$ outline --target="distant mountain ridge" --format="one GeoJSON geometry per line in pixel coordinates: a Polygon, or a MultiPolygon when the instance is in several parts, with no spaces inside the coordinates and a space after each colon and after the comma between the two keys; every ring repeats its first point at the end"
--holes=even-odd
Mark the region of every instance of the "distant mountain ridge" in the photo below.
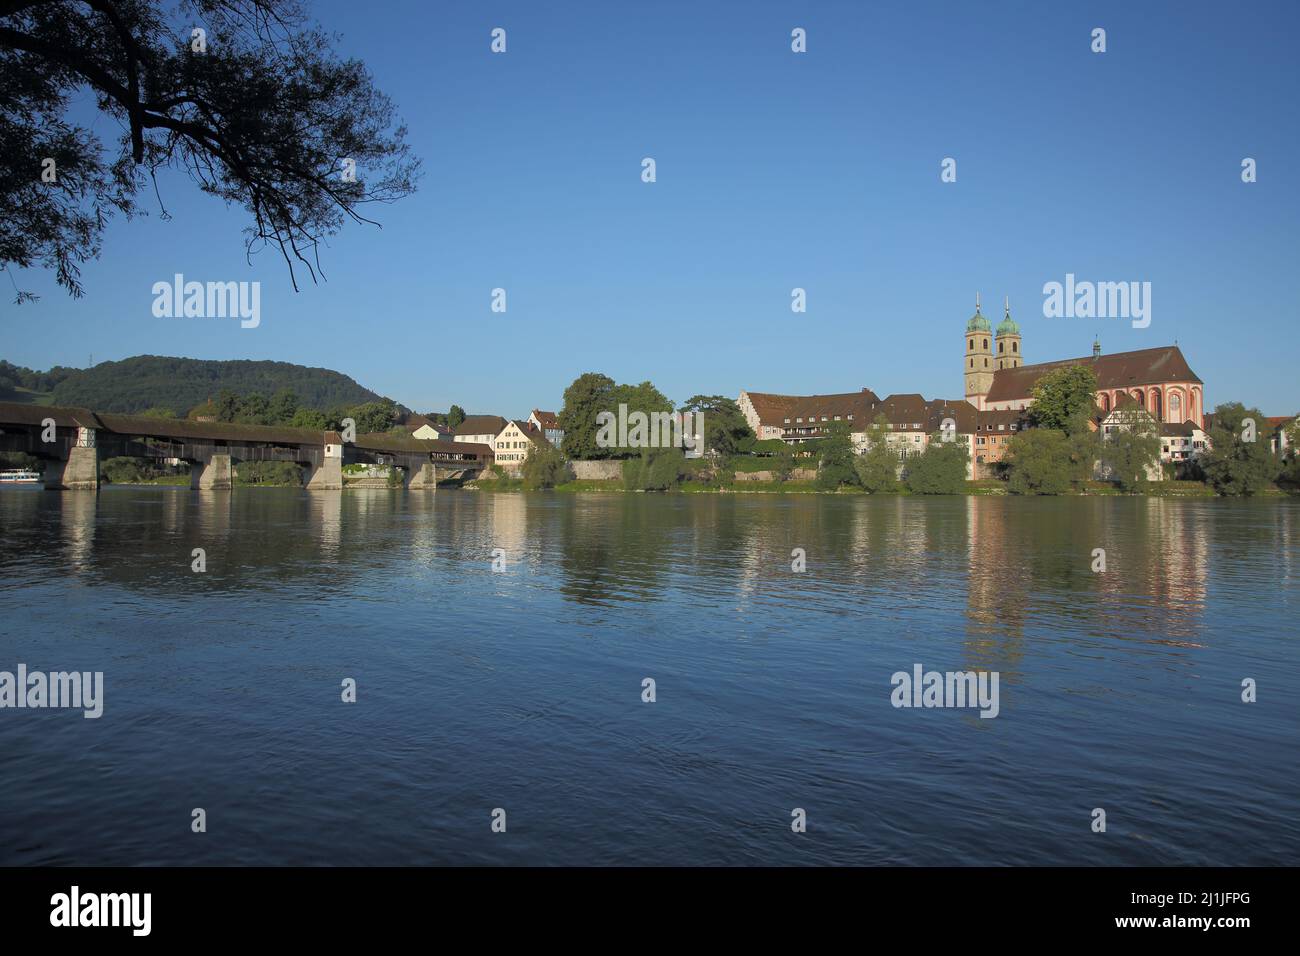
{"type": "Polygon", "coordinates": [[[136,413],[155,408],[171,409],[179,417],[226,389],[242,397],[256,392],[269,399],[285,389],[295,392],[300,406],[323,410],[378,401],[383,397],[337,371],[275,361],[243,360],[204,360],[165,356],[141,355],[72,372],[54,386],[49,400],[52,404],[79,406],[101,411],[136,413]]]}

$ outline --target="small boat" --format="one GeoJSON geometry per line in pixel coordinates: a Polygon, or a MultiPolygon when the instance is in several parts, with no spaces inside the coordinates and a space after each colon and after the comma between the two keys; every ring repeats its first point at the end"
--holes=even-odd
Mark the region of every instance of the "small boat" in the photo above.
{"type": "Polygon", "coordinates": [[[34,484],[41,482],[41,477],[38,472],[27,469],[10,469],[0,471],[0,484],[34,484]]]}

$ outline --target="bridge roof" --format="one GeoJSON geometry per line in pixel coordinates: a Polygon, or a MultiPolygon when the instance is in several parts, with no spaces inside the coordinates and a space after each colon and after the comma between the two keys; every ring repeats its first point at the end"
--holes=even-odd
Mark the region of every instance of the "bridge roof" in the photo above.
{"type": "Polygon", "coordinates": [[[322,445],[326,443],[341,443],[341,437],[335,432],[291,427],[197,421],[188,419],[172,419],[101,412],[98,417],[108,431],[119,433],[161,438],[237,442],[263,442],[271,444],[283,444],[322,445]]]}
{"type": "Polygon", "coordinates": [[[399,452],[410,453],[448,452],[467,454],[472,453],[489,457],[493,455],[493,449],[486,444],[463,442],[456,442],[438,439],[417,439],[410,436],[395,436],[386,432],[357,435],[353,445],[362,450],[395,453],[399,452]]]}
{"type": "Polygon", "coordinates": [[[22,403],[0,402],[0,428],[7,424],[41,427],[45,419],[53,418],[57,427],[76,427],[99,428],[103,427],[94,413],[87,409],[76,407],[46,406],[22,403]]]}
{"type": "Polygon", "coordinates": [[[115,433],[148,437],[210,441],[256,442],[272,444],[322,445],[326,443],[342,443],[338,432],[298,428],[198,421],[112,413],[95,413],[83,408],[33,405],[17,403],[0,403],[0,428],[7,424],[39,427],[45,418],[53,418],[58,427],[87,427],[115,433]]]}

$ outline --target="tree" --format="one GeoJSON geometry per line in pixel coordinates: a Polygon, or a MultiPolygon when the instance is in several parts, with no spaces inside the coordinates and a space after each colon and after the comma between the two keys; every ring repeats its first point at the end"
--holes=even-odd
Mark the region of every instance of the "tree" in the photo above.
{"type": "MultiPolygon", "coordinates": [[[[649,417],[655,414],[671,414],[673,410],[672,402],[649,381],[645,381],[637,385],[620,384],[615,387],[610,398],[611,405],[607,410],[616,415],[620,414],[620,406],[626,405],[629,418],[635,412],[640,412],[646,415],[649,423],[655,420],[649,417]]],[[[635,456],[641,450],[630,446],[631,438],[629,438],[629,447],[609,449],[609,457],[635,456]]],[[[660,432],[651,425],[647,427],[646,438],[653,447],[656,439],[650,437],[650,431],[660,432]]],[[[629,422],[629,432],[633,426],[629,422]]],[[[664,438],[660,433],[658,439],[664,438]]]]}
{"type": "Polygon", "coordinates": [[[1264,489],[1278,477],[1281,467],[1269,446],[1268,436],[1264,429],[1268,421],[1258,409],[1247,408],[1238,402],[1219,404],[1214,413],[1214,422],[1209,434],[1210,448],[1200,461],[1208,482],[1219,495],[1250,496],[1264,489]]]}
{"type": "Polygon", "coordinates": [[[566,481],[571,477],[567,463],[560,451],[549,444],[544,444],[533,449],[525,459],[521,469],[524,490],[548,489],[566,481]]]}
{"type": "Polygon", "coordinates": [[[778,482],[784,482],[790,479],[795,469],[796,464],[793,450],[784,442],[780,442],[784,447],[772,456],[772,471],[775,478],[778,482]]]}
{"type": "Polygon", "coordinates": [[[1034,385],[1029,413],[1030,422],[1035,426],[1077,433],[1081,422],[1092,416],[1095,406],[1095,396],[1098,386],[1096,376],[1089,367],[1081,365],[1070,365],[1052,371],[1042,376],[1034,385]]]}
{"type": "Polygon", "coordinates": [[[970,459],[969,449],[966,441],[943,441],[941,433],[934,433],[923,453],[908,460],[905,481],[909,490],[916,494],[959,494],[965,491],[970,459]]]}
{"type": "Polygon", "coordinates": [[[1149,469],[1159,464],[1160,446],[1159,427],[1152,415],[1136,404],[1125,404],[1116,408],[1110,417],[1114,430],[1103,438],[1099,450],[1105,472],[1126,492],[1145,492],[1150,482],[1149,469]]]}
{"type": "Polygon", "coordinates": [[[815,485],[822,490],[835,490],[844,485],[857,485],[858,477],[854,467],[854,455],[850,427],[846,420],[827,423],[819,450],[819,468],[815,485]]]}
{"type": "Polygon", "coordinates": [[[356,425],[357,434],[385,432],[397,422],[397,410],[394,402],[390,399],[385,398],[378,402],[372,402],[356,406],[348,410],[347,417],[352,417],[356,425]]]}
{"type": "Polygon", "coordinates": [[[564,392],[562,409],[557,416],[559,427],[563,430],[562,451],[569,460],[596,459],[610,457],[607,451],[597,445],[596,438],[598,430],[597,417],[601,411],[608,411],[615,386],[614,380],[600,373],[588,372],[579,376],[564,392]]]}
{"type": "Polygon", "coordinates": [[[706,450],[726,458],[742,451],[747,440],[752,443],[755,436],[735,401],[725,396],[710,396],[696,395],[687,400],[678,411],[702,414],[706,450]]]}
{"type": "Polygon", "coordinates": [[[452,405],[449,410],[446,417],[446,423],[448,427],[455,429],[459,427],[464,421],[466,417],[465,409],[458,405],[452,405]]]}
{"type": "MultiPolygon", "coordinates": [[[[648,417],[655,413],[672,414],[672,402],[649,381],[635,385],[617,384],[604,374],[588,372],[578,377],[565,391],[562,409],[557,417],[559,426],[564,432],[562,450],[569,459],[595,459],[628,458],[636,456],[642,449],[635,447],[604,446],[597,440],[601,427],[597,420],[604,412],[618,417],[621,406],[626,406],[627,416],[639,411],[648,417]]],[[[645,438],[649,441],[651,428],[647,428],[645,438]]]]}
{"type": "Polygon", "coordinates": [[[218,422],[234,423],[238,418],[242,409],[242,404],[238,396],[229,389],[224,389],[219,393],[216,403],[216,417],[218,422]]]}
{"type": "Polygon", "coordinates": [[[682,450],[674,448],[644,448],[638,457],[629,458],[623,464],[623,482],[625,490],[638,491],[664,491],[677,487],[686,471],[686,462],[682,450]]]}
{"type": "Polygon", "coordinates": [[[860,483],[868,493],[880,493],[897,491],[898,485],[897,479],[899,463],[898,453],[888,443],[888,418],[881,413],[867,431],[867,451],[855,457],[853,464],[860,483]]]}
{"type": "Polygon", "coordinates": [[[267,410],[267,420],[269,424],[282,425],[292,421],[298,409],[298,399],[296,393],[291,389],[281,389],[275,395],[271,401],[267,410]]]}
{"type": "Polygon", "coordinates": [[[1015,494],[1060,495],[1071,490],[1072,467],[1069,459],[1070,443],[1064,431],[1048,428],[1030,428],[1011,438],[1008,447],[1007,465],[1009,477],[1009,490],[1015,494]]]}
{"type": "MultiPolygon", "coordinates": [[[[78,266],[100,254],[103,227],[112,214],[135,215],[135,195],[163,169],[180,170],[201,190],[248,210],[247,254],[269,245],[280,251],[296,289],[296,263],[317,279],[319,241],[337,232],[345,221],[370,222],[360,212],[369,203],[390,202],[413,192],[420,174],[390,100],[378,91],[363,63],[336,57],[330,37],[309,21],[299,0],[85,0],[0,0],[0,183],[0,265],[54,267],[58,283],[75,297],[82,295],[78,266]],[[122,125],[116,156],[106,156],[98,136],[66,118],[73,99],[88,86],[99,110],[122,125]],[[203,37],[175,27],[193,21],[193,11],[200,15],[203,37]]],[[[19,292],[19,302],[35,296],[19,292]]]]}

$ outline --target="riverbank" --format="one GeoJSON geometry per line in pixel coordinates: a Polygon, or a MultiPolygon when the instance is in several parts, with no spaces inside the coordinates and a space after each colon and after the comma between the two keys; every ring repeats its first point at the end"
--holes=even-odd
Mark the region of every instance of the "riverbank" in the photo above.
{"type": "MultiPolygon", "coordinates": [[[[817,488],[812,481],[794,480],[783,482],[769,481],[763,482],[747,481],[724,485],[686,480],[666,494],[727,494],[871,496],[921,497],[903,488],[890,492],[870,493],[861,488],[848,486],[832,491],[817,488]]],[[[1214,491],[1203,483],[1190,481],[1165,481],[1152,484],[1148,491],[1137,493],[1124,492],[1108,482],[1087,482],[1082,492],[1074,492],[1067,496],[1086,497],[1094,496],[1208,498],[1216,497],[1214,491]]],[[[554,486],[555,492],[584,492],[631,493],[617,480],[574,480],[554,486]]],[[[481,479],[465,484],[465,489],[489,492],[519,492],[524,490],[522,479],[503,478],[499,479],[481,479]]],[[[962,494],[973,496],[1009,496],[1007,483],[993,478],[979,481],[968,481],[962,494]]],[[[1294,497],[1293,493],[1274,487],[1260,493],[1259,497],[1294,497]]]]}

